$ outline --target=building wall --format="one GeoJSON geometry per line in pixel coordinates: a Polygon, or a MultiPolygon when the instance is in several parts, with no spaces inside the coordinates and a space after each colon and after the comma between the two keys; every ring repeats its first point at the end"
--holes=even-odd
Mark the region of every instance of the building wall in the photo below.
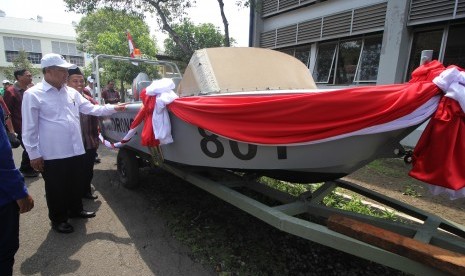
{"type": "Polygon", "coordinates": [[[389,84],[402,82],[406,69],[403,62],[408,59],[408,51],[403,51],[400,49],[409,49],[410,39],[408,28],[403,28],[406,24],[408,16],[409,0],[397,0],[395,1],[388,1],[385,20],[385,27],[383,33],[382,49],[381,52],[379,66],[381,72],[382,68],[382,73],[378,75],[377,84],[389,84]]]}
{"type": "MultiPolygon", "coordinates": [[[[382,36],[381,50],[378,64],[378,75],[373,82],[379,84],[405,82],[413,66],[419,66],[412,62],[414,58],[419,60],[419,53],[414,52],[416,35],[423,29],[434,28],[443,29],[441,35],[438,39],[439,45],[434,57],[446,63],[454,58],[459,65],[465,66],[457,55],[447,60],[446,45],[451,44],[452,40],[447,41],[447,36],[450,27],[459,24],[465,25],[465,0],[451,0],[445,1],[425,0],[263,0],[258,12],[253,18],[251,46],[269,48],[286,52],[299,47],[305,47],[309,49],[310,60],[307,65],[312,73],[316,69],[312,65],[317,63],[319,45],[333,41],[341,41],[354,38],[362,38],[378,34],[382,36]]],[[[455,45],[455,52],[460,47],[455,45]]]]}
{"type": "MultiPolygon", "coordinates": [[[[307,65],[319,87],[345,87],[355,85],[365,85],[402,83],[408,80],[412,71],[419,65],[421,50],[434,50],[433,59],[437,59],[447,65],[454,64],[465,68],[465,41],[462,37],[465,32],[465,0],[449,0],[445,1],[429,0],[262,0],[259,13],[253,15],[251,46],[274,49],[293,55],[307,65]]],[[[424,126],[407,139],[407,145],[414,146],[424,126]]]]}
{"type": "MultiPolygon", "coordinates": [[[[293,24],[306,21],[310,19],[319,18],[325,15],[335,14],[355,8],[367,6],[380,2],[387,2],[382,0],[359,0],[355,1],[339,0],[331,0],[330,3],[322,1],[322,2],[307,6],[303,5],[296,9],[289,9],[287,10],[284,8],[282,13],[268,13],[266,18],[262,18],[264,25],[263,31],[267,31],[293,24]]],[[[297,3],[300,1],[292,1],[297,3]]],[[[275,1],[267,1],[270,2],[277,2],[275,1]]],[[[311,0],[306,2],[312,2],[311,0]]]]}
{"type": "MultiPolygon", "coordinates": [[[[261,16],[255,16],[254,27],[254,46],[269,48],[287,52],[292,55],[293,47],[297,49],[301,59],[313,73],[317,72],[321,77],[321,73],[314,68],[323,68],[318,63],[318,45],[331,42],[335,45],[330,46],[329,51],[333,52],[354,42],[356,47],[348,52],[360,49],[365,43],[365,35],[377,35],[379,53],[381,47],[382,33],[384,29],[387,1],[371,1],[367,0],[351,1],[338,0],[326,1],[281,1],[265,0],[261,16]],[[266,3],[273,3],[278,9],[270,9],[266,3]],[[343,41],[358,36],[357,40],[352,42],[343,41]],[[285,7],[280,7],[285,3],[289,4],[285,7]],[[310,56],[308,62],[303,60],[310,56]],[[346,45],[339,45],[342,41],[346,45]],[[302,52],[309,50],[308,54],[302,52]]],[[[355,76],[357,64],[348,64],[351,71],[349,75],[355,76]]],[[[352,52],[352,59],[359,59],[352,52]]],[[[317,77],[316,81],[321,83],[321,78],[317,77]]]]}
{"type": "MultiPolygon", "coordinates": [[[[69,61],[84,67],[87,61],[85,54],[76,50],[76,33],[72,24],[63,24],[43,22],[39,16],[36,20],[30,19],[16,18],[0,16],[0,79],[6,79],[3,69],[14,64],[11,62],[7,61],[7,51],[6,47],[13,48],[8,50],[9,53],[17,51],[17,49],[29,52],[30,48],[23,48],[17,43],[12,43],[6,42],[5,38],[21,39],[17,41],[28,41],[29,39],[38,40],[40,47],[40,54],[34,49],[34,55],[39,62],[42,55],[53,52],[61,54],[69,61]]],[[[33,80],[35,83],[41,80],[42,74],[36,75],[33,80]]],[[[32,65],[37,68],[40,68],[40,64],[37,63],[32,65]]],[[[9,81],[15,81],[11,79],[9,81]]]]}

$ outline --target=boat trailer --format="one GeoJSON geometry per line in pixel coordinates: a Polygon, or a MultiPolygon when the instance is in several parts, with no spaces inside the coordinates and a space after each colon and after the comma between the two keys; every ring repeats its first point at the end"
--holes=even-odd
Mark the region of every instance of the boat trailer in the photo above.
{"type": "MultiPolygon", "coordinates": [[[[204,190],[280,230],[325,246],[414,275],[465,275],[465,227],[362,187],[354,183],[340,179],[326,182],[312,192],[306,192],[296,196],[283,192],[258,181],[259,175],[206,166],[202,167],[177,163],[164,159],[161,149],[157,147],[146,148],[141,146],[138,135],[131,142],[119,149],[117,160],[117,166],[123,186],[130,188],[137,188],[139,168],[143,166],[158,167],[204,190]],[[326,206],[322,202],[325,197],[339,191],[339,187],[383,205],[398,212],[401,219],[396,221],[350,212],[326,206]],[[267,204],[243,192],[248,190],[254,191],[273,200],[273,205],[267,204]]],[[[168,62],[99,55],[93,67],[96,78],[99,84],[99,71],[98,58],[139,62],[151,62],[158,66],[165,66],[168,70],[158,70],[164,73],[164,77],[180,77],[179,68],[168,62]]],[[[105,121],[101,126],[102,133],[108,141],[119,142],[128,129],[120,131],[123,125],[130,126],[132,117],[114,118],[116,129],[105,128],[105,121]],[[114,135],[105,135],[106,131],[114,135]]],[[[137,88],[138,83],[134,80],[133,87],[137,88]]],[[[305,68],[305,75],[309,71],[305,68]]]]}
{"type": "MultiPolygon", "coordinates": [[[[150,163],[204,190],[280,230],[317,243],[414,275],[465,275],[465,227],[401,202],[369,190],[349,181],[340,179],[326,182],[313,192],[308,191],[298,196],[291,195],[259,182],[254,175],[238,173],[229,170],[185,165],[164,161],[161,152],[158,148],[150,148],[151,154],[150,163]],[[377,202],[402,214],[402,219],[395,221],[342,210],[326,206],[322,202],[324,197],[334,192],[339,187],[377,202]],[[244,189],[252,190],[273,200],[280,204],[270,206],[242,193],[244,189]]],[[[124,147],[118,152],[118,172],[128,178],[128,173],[123,170],[136,159],[126,159],[126,155],[135,157],[135,152],[124,147]]],[[[142,158],[148,157],[146,153],[142,158]]]]}

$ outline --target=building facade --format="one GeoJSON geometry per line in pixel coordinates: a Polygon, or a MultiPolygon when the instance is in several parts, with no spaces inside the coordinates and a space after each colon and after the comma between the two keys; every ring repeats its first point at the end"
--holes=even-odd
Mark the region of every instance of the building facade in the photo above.
{"type": "MultiPolygon", "coordinates": [[[[50,53],[57,53],[62,55],[70,62],[82,67],[86,65],[86,58],[85,54],[77,50],[76,37],[76,33],[72,24],[61,24],[57,23],[43,22],[40,16],[35,19],[27,19],[7,17],[4,12],[0,11],[0,79],[5,79],[3,68],[11,66],[14,59],[18,56],[20,51],[26,51],[29,60],[35,67],[40,68],[40,61],[43,55],[50,53]]],[[[34,82],[40,81],[42,75],[34,76],[34,82]]]]}
{"type": "MultiPolygon", "coordinates": [[[[453,64],[465,68],[465,40],[462,36],[465,32],[465,0],[260,0],[256,8],[256,12],[251,14],[250,46],[274,49],[294,56],[306,64],[319,88],[340,86],[385,84],[402,83],[409,80],[412,72],[420,63],[421,50],[433,50],[433,59],[439,60],[446,66],[453,64]]],[[[403,145],[414,146],[425,126],[425,124],[403,141],[403,145]]]]}
{"type": "Polygon", "coordinates": [[[413,69],[419,65],[421,50],[434,50],[433,59],[437,59],[446,65],[455,64],[465,68],[465,40],[460,37],[465,31],[465,0],[261,0],[258,8],[260,12],[252,17],[252,46],[268,48],[285,52],[296,57],[305,63],[319,86],[379,84],[401,83],[408,80],[413,69]]]}

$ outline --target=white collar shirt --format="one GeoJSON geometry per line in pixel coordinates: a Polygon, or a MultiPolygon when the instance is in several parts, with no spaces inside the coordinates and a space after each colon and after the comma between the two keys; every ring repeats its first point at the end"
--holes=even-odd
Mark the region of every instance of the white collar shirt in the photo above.
{"type": "Polygon", "coordinates": [[[94,105],[86,99],[75,89],[63,85],[59,90],[48,83],[43,78],[42,82],[37,84],[29,89],[24,94],[22,105],[22,140],[31,160],[41,157],[45,160],[61,159],[80,155],[85,153],[82,139],[79,113],[101,116],[110,115],[116,112],[113,105],[94,105]]]}

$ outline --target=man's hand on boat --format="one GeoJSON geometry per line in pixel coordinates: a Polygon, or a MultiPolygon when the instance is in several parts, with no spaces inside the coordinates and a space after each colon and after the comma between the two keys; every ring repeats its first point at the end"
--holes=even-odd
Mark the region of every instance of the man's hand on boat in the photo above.
{"type": "Polygon", "coordinates": [[[115,105],[114,104],[114,109],[117,111],[122,111],[126,110],[126,106],[130,103],[119,103],[115,105]]]}

